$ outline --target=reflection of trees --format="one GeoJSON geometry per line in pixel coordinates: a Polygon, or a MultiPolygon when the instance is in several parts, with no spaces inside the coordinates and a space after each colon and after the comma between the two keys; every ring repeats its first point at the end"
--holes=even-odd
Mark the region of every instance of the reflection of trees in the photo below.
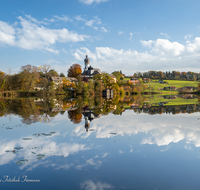
{"type": "Polygon", "coordinates": [[[174,114],[185,113],[189,113],[200,112],[200,106],[198,103],[197,105],[193,104],[191,105],[184,105],[168,106],[158,106],[144,107],[132,109],[135,111],[133,112],[140,113],[147,113],[151,115],[156,114],[174,114]]]}
{"type": "Polygon", "coordinates": [[[60,97],[55,97],[43,99],[22,98],[18,99],[0,99],[0,117],[11,114],[16,114],[22,117],[22,123],[29,124],[39,122],[50,122],[52,118],[59,114],[63,114],[68,110],[68,118],[75,124],[80,123],[82,119],[82,115],[90,110],[93,114],[100,115],[107,115],[110,113],[117,115],[121,115],[125,110],[130,109],[137,113],[158,114],[172,114],[187,113],[200,112],[200,104],[194,105],[190,105],[168,106],[164,104],[160,104],[153,106],[149,103],[144,102],[146,97],[142,96],[129,96],[125,95],[124,97],[115,97],[111,99],[106,100],[100,96],[92,97],[79,97],[76,99],[59,96],[60,97]]]}
{"type": "Polygon", "coordinates": [[[68,118],[75,124],[76,124],[80,123],[82,118],[82,114],[80,113],[78,109],[74,110],[69,110],[68,113],[68,118]]]}
{"type": "Polygon", "coordinates": [[[34,123],[39,121],[42,122],[48,122],[52,119],[50,118],[53,117],[59,113],[54,113],[50,111],[52,104],[50,100],[45,100],[38,102],[34,100],[36,99],[30,98],[21,98],[19,99],[5,99],[1,101],[0,106],[0,116],[12,114],[16,114],[22,117],[22,122],[26,124],[29,124],[34,123]]]}

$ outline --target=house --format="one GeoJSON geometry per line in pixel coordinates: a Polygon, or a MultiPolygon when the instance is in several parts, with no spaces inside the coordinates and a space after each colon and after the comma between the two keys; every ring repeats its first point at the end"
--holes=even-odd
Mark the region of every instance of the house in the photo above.
{"type": "Polygon", "coordinates": [[[50,80],[52,81],[57,85],[63,83],[63,79],[69,80],[70,82],[75,83],[79,81],[74,77],[51,77],[50,80]]]}
{"type": "Polygon", "coordinates": [[[139,80],[136,78],[131,78],[131,79],[126,82],[129,82],[135,84],[139,83],[139,80]]]}
{"type": "Polygon", "coordinates": [[[186,86],[184,87],[186,91],[193,91],[194,87],[192,86],[186,86]]]}
{"type": "MultiPolygon", "coordinates": [[[[95,68],[94,68],[90,65],[89,67],[89,59],[87,55],[86,56],[85,60],[84,58],[85,66],[83,73],[80,75],[84,78],[89,79],[93,79],[94,75],[98,74],[102,75],[100,74],[104,74],[99,70],[101,69],[95,68]]],[[[115,82],[116,84],[116,77],[114,75],[110,74],[108,74],[115,82]]]]}
{"type": "Polygon", "coordinates": [[[144,78],[142,79],[144,83],[149,82],[151,82],[151,79],[149,78],[144,78]]]}
{"type": "Polygon", "coordinates": [[[78,81],[75,77],[52,77],[51,76],[50,81],[54,82],[55,86],[55,88],[60,84],[64,83],[63,82],[63,79],[70,81],[70,82],[75,84],[79,82],[78,81]]]}
{"type": "Polygon", "coordinates": [[[162,80],[160,80],[157,82],[163,84],[165,82],[162,80]]]}
{"type": "Polygon", "coordinates": [[[167,86],[169,87],[164,87],[163,90],[172,90],[172,91],[176,90],[176,87],[174,86],[167,86]]]}

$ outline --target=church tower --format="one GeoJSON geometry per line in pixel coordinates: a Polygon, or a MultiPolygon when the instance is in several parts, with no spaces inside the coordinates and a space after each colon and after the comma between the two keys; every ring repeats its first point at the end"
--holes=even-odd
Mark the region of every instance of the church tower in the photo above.
{"type": "Polygon", "coordinates": [[[89,61],[90,61],[87,55],[86,56],[85,60],[84,58],[85,67],[84,71],[87,71],[89,66],[89,61]]]}

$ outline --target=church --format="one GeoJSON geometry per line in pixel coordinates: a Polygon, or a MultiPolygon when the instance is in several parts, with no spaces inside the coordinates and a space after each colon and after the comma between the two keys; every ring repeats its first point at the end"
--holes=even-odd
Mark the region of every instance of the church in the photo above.
{"type": "MultiPolygon", "coordinates": [[[[93,76],[97,74],[104,74],[99,70],[101,69],[94,68],[90,65],[89,67],[89,61],[90,61],[87,55],[86,54],[86,58],[84,60],[85,67],[83,73],[82,72],[81,76],[86,78],[89,79],[93,79],[93,76]]],[[[115,83],[116,81],[116,77],[114,75],[110,74],[109,75],[110,77],[114,79],[115,83]]]]}
{"type": "Polygon", "coordinates": [[[88,79],[92,79],[94,75],[98,74],[102,74],[102,73],[99,69],[95,68],[91,67],[93,66],[89,66],[89,61],[90,61],[87,55],[86,56],[85,60],[84,58],[85,67],[83,73],[81,74],[83,78],[84,77],[88,79]]]}

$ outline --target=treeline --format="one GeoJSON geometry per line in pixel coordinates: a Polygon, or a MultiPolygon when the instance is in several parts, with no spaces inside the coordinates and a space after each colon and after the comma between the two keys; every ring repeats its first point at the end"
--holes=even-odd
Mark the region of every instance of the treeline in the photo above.
{"type": "Polygon", "coordinates": [[[157,71],[149,71],[147,72],[138,72],[134,73],[134,77],[143,78],[160,79],[164,79],[179,80],[183,80],[198,81],[196,80],[200,81],[200,73],[192,72],[191,71],[185,72],[174,71],[170,72],[169,70],[169,72],[165,71],[167,72],[157,71]]]}
{"type": "Polygon", "coordinates": [[[45,88],[43,89],[50,89],[52,85],[51,81],[49,80],[52,76],[56,76],[56,77],[60,76],[64,76],[64,74],[62,72],[60,75],[48,65],[44,65],[39,67],[28,65],[24,66],[22,66],[19,73],[11,75],[0,71],[0,90],[3,91],[33,91],[36,84],[39,84],[45,88]]]}
{"type": "Polygon", "coordinates": [[[103,90],[108,88],[113,90],[115,94],[119,94],[123,95],[124,93],[133,94],[137,94],[141,93],[146,89],[142,81],[134,84],[123,80],[123,74],[119,71],[115,71],[111,74],[105,73],[94,75],[92,79],[88,80],[90,79],[81,76],[82,71],[80,64],[73,64],[68,70],[68,77],[75,77],[79,82],[71,82],[66,79],[64,73],[58,74],[56,70],[51,69],[49,65],[44,65],[39,67],[28,65],[22,66],[19,73],[11,75],[1,72],[0,73],[0,91],[19,91],[28,92],[37,90],[36,85],[44,92],[49,91],[45,94],[65,94],[73,89],[73,91],[80,95],[89,96],[101,95],[103,90]],[[59,81],[59,84],[56,84],[56,82],[51,80],[50,81],[51,77],[63,77],[62,81],[59,81]],[[112,77],[115,76],[116,80],[112,77]]]}
{"type": "Polygon", "coordinates": [[[82,96],[78,96],[76,99],[68,98],[65,96],[56,96],[43,99],[37,98],[38,99],[31,98],[9,99],[0,99],[0,117],[11,115],[11,114],[18,115],[22,118],[22,123],[29,125],[30,124],[38,122],[49,122],[58,114],[64,114],[66,111],[69,119],[75,124],[77,124],[81,122],[83,118],[81,114],[87,110],[91,110],[97,114],[106,115],[112,112],[113,114],[118,115],[122,114],[124,106],[128,106],[134,102],[138,102],[141,106],[144,100],[142,96],[126,96],[122,97],[116,96],[112,99],[107,100],[100,96],[92,97],[90,96],[86,97],[82,96]]]}

